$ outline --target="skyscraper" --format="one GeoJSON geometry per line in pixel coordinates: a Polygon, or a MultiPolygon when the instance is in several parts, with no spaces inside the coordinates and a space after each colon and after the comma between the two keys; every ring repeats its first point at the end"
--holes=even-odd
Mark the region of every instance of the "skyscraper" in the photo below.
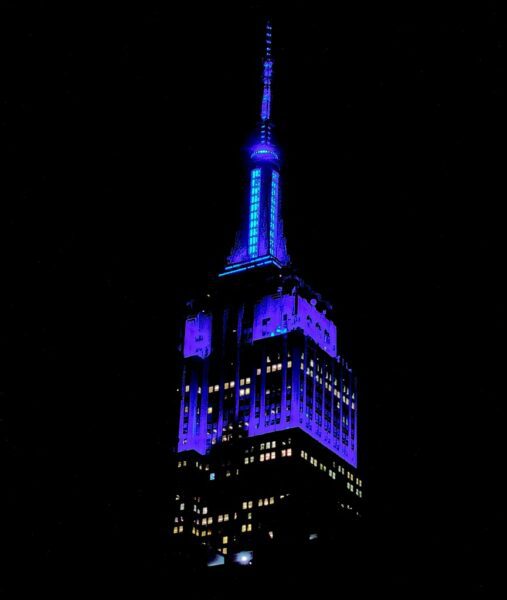
{"type": "Polygon", "coordinates": [[[248,564],[262,549],[309,543],[332,534],[342,521],[359,515],[364,485],[358,472],[358,397],[356,380],[348,363],[339,352],[338,335],[331,304],[298,276],[288,256],[282,217],[282,182],[280,152],[273,139],[271,112],[273,66],[270,23],[267,27],[263,65],[260,119],[256,142],[251,146],[242,215],[233,249],[222,272],[202,297],[188,303],[188,314],[183,328],[181,384],[178,389],[180,406],[178,449],[176,458],[177,488],[171,533],[188,547],[207,548],[218,563],[230,561],[248,564]]]}

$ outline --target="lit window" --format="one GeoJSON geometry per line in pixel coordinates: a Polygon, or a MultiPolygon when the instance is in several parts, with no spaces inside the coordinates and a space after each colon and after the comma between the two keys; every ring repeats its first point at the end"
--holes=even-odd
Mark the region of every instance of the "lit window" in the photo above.
{"type": "Polygon", "coordinates": [[[272,444],[272,449],[275,449],[276,447],[276,441],[273,441],[272,444]]]}
{"type": "Polygon", "coordinates": [[[245,500],[242,504],[242,508],[245,509],[247,508],[247,503],[245,500]]]}
{"type": "Polygon", "coordinates": [[[215,473],[210,473],[210,480],[215,480],[215,473]]]}
{"type": "Polygon", "coordinates": [[[251,171],[250,194],[250,208],[249,223],[248,246],[248,252],[251,257],[256,257],[258,253],[259,223],[260,198],[261,192],[261,168],[256,168],[251,171]]]}
{"type": "Polygon", "coordinates": [[[261,375],[261,370],[259,367],[257,370],[257,374],[258,376],[261,375]]]}
{"type": "Polygon", "coordinates": [[[271,366],[267,366],[266,371],[267,373],[271,373],[271,366]]]}
{"type": "Polygon", "coordinates": [[[207,412],[208,414],[212,414],[213,410],[214,409],[210,406],[209,408],[208,406],[207,412]]]}
{"type": "Polygon", "coordinates": [[[248,456],[244,458],[244,464],[248,464],[249,462],[249,458],[248,456]]]}
{"type": "Polygon", "coordinates": [[[225,382],[224,385],[224,389],[229,389],[229,382],[225,382]]]}
{"type": "Polygon", "coordinates": [[[247,531],[252,531],[252,525],[250,522],[247,526],[247,531]]]}
{"type": "Polygon", "coordinates": [[[245,379],[243,378],[241,379],[240,380],[240,384],[242,387],[245,383],[245,379]]]}
{"type": "Polygon", "coordinates": [[[180,525],[178,529],[178,531],[179,533],[183,532],[184,529],[183,525],[180,525]]]}
{"type": "Polygon", "coordinates": [[[214,390],[215,392],[219,391],[219,385],[215,385],[214,388],[214,390]]]}
{"type": "Polygon", "coordinates": [[[247,514],[247,519],[250,520],[252,519],[252,514],[253,513],[249,512],[247,514]]]}
{"type": "Polygon", "coordinates": [[[292,456],[292,450],[293,449],[289,448],[287,450],[287,454],[288,458],[290,456],[292,456]]]}
{"type": "Polygon", "coordinates": [[[248,503],[248,507],[250,510],[253,506],[253,501],[249,501],[248,503]]]}
{"type": "Polygon", "coordinates": [[[276,457],[276,452],[271,452],[271,459],[275,459],[276,457]]]}
{"type": "Polygon", "coordinates": [[[243,524],[241,527],[241,531],[244,532],[246,531],[246,524],[243,524]]]}
{"type": "Polygon", "coordinates": [[[265,457],[264,458],[264,454],[260,454],[260,462],[263,462],[265,457]]]}
{"type": "Polygon", "coordinates": [[[269,504],[274,504],[274,497],[270,497],[269,502],[269,504]]]}
{"type": "Polygon", "coordinates": [[[223,515],[221,514],[219,515],[218,516],[218,522],[223,522],[223,515]]]}
{"type": "Polygon", "coordinates": [[[244,396],[245,395],[245,391],[244,389],[240,389],[240,396],[244,396]]]}
{"type": "Polygon", "coordinates": [[[225,546],[222,550],[222,552],[225,556],[227,554],[228,550],[225,546]]]}
{"type": "Polygon", "coordinates": [[[224,515],[224,519],[225,523],[227,521],[229,521],[229,515],[228,513],[224,515]]]}
{"type": "Polygon", "coordinates": [[[271,447],[271,442],[267,442],[266,444],[266,448],[268,451],[271,447]]]}
{"type": "Polygon", "coordinates": [[[250,389],[248,386],[245,390],[245,395],[249,395],[250,393],[250,389]]]}
{"type": "Polygon", "coordinates": [[[184,510],[185,506],[184,502],[183,504],[182,502],[180,505],[180,510],[184,510]]]}
{"type": "Polygon", "coordinates": [[[264,450],[265,446],[265,444],[263,443],[260,444],[260,449],[261,451],[264,450]]]}
{"type": "Polygon", "coordinates": [[[273,170],[272,172],[270,196],[270,224],[269,229],[270,249],[270,253],[274,255],[276,254],[277,231],[279,190],[279,173],[273,170]]]}
{"type": "Polygon", "coordinates": [[[204,515],[208,513],[208,509],[207,507],[203,507],[202,512],[203,516],[204,515]]]}
{"type": "Polygon", "coordinates": [[[223,544],[227,544],[228,542],[228,536],[223,536],[223,540],[222,542],[223,544]]]}
{"type": "Polygon", "coordinates": [[[177,534],[178,532],[178,528],[177,526],[173,528],[173,534],[177,534]]]}
{"type": "Polygon", "coordinates": [[[259,499],[258,502],[258,506],[261,507],[263,506],[263,499],[259,499]]]}
{"type": "Polygon", "coordinates": [[[187,385],[185,387],[185,392],[189,392],[190,387],[191,386],[187,385]]]}
{"type": "Polygon", "coordinates": [[[287,363],[287,368],[292,368],[292,362],[290,359],[287,363]]]}
{"type": "Polygon", "coordinates": [[[233,381],[230,382],[230,387],[233,388],[235,387],[235,382],[233,381]]]}
{"type": "Polygon", "coordinates": [[[251,383],[251,379],[252,378],[248,377],[246,379],[246,384],[250,384],[251,383]]]}

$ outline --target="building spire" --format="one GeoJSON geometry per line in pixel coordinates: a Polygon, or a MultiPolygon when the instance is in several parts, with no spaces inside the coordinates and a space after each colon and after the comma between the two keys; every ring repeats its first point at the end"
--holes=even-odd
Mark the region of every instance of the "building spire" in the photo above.
{"type": "Polygon", "coordinates": [[[272,32],[271,22],[268,20],[266,25],[265,52],[263,62],[263,91],[261,108],[260,141],[263,144],[271,144],[271,122],[270,118],[271,112],[271,88],[273,65],[271,54],[272,32]]]}
{"type": "Polygon", "coordinates": [[[280,163],[278,148],[273,144],[271,137],[271,89],[273,69],[273,63],[271,51],[272,37],[272,24],[268,21],[266,25],[265,46],[263,61],[263,89],[258,136],[254,144],[250,146],[249,179],[246,210],[244,210],[240,226],[232,252],[229,256],[224,272],[219,277],[269,265],[281,268],[291,263],[287,252],[282,219],[281,198],[280,163]]]}

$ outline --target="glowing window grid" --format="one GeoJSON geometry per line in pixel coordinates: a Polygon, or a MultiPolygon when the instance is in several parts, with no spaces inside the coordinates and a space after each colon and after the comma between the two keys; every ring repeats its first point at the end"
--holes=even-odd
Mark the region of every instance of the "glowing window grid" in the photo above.
{"type": "Polygon", "coordinates": [[[251,175],[250,198],[250,214],[249,229],[248,250],[250,257],[256,257],[258,254],[259,226],[259,213],[260,205],[261,183],[261,168],[252,169],[251,175]]]}
{"type": "Polygon", "coordinates": [[[279,173],[276,171],[272,171],[270,202],[270,252],[272,255],[276,255],[277,218],[279,193],[279,173]]]}

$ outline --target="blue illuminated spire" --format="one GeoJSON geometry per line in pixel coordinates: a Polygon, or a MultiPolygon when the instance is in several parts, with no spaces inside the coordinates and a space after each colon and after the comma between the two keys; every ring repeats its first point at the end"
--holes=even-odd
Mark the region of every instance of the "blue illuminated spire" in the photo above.
{"type": "Polygon", "coordinates": [[[261,144],[271,144],[271,124],[270,120],[271,110],[271,87],[273,68],[273,62],[271,56],[272,30],[271,24],[268,20],[266,27],[265,53],[263,63],[263,91],[261,111],[260,140],[261,144]]]}
{"type": "Polygon", "coordinates": [[[236,238],[236,242],[224,272],[221,276],[264,266],[270,264],[280,268],[289,264],[290,260],[286,250],[286,246],[281,215],[280,165],[279,152],[272,140],[272,131],[271,111],[273,66],[272,51],[272,24],[268,21],[266,31],[262,78],[263,86],[258,137],[256,143],[250,147],[250,166],[248,184],[247,209],[244,213],[241,226],[236,238]]]}

